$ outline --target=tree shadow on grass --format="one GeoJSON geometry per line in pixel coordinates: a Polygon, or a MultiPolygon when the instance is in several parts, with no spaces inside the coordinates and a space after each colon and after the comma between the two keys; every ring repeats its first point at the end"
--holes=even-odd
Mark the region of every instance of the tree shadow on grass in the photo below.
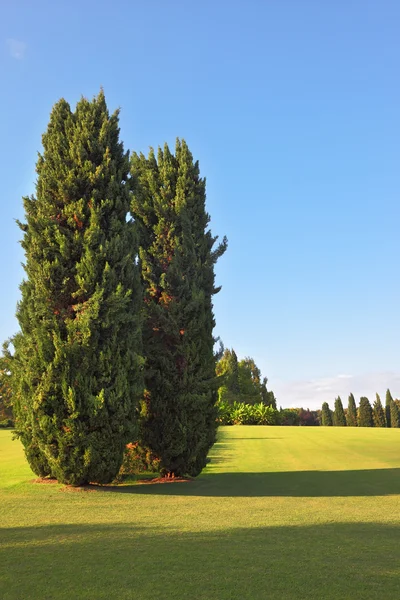
{"type": "Polygon", "coordinates": [[[395,525],[342,523],[304,526],[223,529],[208,531],[180,531],[163,528],[142,528],[129,523],[120,525],[57,525],[8,529],[1,529],[0,546],[0,597],[4,600],[38,599],[65,600],[72,598],[104,600],[109,598],[149,600],[189,599],[204,600],[305,600],[338,600],[360,598],[364,600],[398,600],[400,581],[398,553],[400,538],[400,527],[395,525]]]}
{"type": "Polygon", "coordinates": [[[155,482],[150,484],[137,482],[133,485],[105,486],[89,486],[99,491],[123,493],[162,495],[179,495],[221,497],[326,497],[349,496],[380,496],[400,494],[400,468],[339,471],[309,471],[246,473],[205,473],[197,479],[191,481],[164,483],[155,482]]]}

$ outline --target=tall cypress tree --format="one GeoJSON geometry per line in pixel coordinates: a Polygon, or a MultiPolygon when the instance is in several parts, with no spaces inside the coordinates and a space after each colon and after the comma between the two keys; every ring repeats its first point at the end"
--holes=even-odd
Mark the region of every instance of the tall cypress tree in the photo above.
{"type": "Polygon", "coordinates": [[[216,240],[208,230],[209,218],[205,208],[205,180],[200,177],[198,163],[194,161],[185,141],[177,140],[175,155],[171,153],[167,145],[158,150],[157,158],[152,150],[147,158],[133,154],[131,163],[134,197],[131,210],[141,230],[140,251],[141,272],[144,289],[144,352],[146,357],[145,380],[145,396],[142,408],[141,440],[161,459],[161,473],[166,476],[196,476],[205,465],[208,451],[215,441],[216,421],[217,380],[215,373],[212,296],[219,291],[214,282],[214,265],[226,248],[226,241],[214,248],[216,240]]]}
{"type": "Polygon", "coordinates": [[[327,402],[322,403],[321,416],[321,422],[322,426],[332,426],[333,424],[331,411],[327,402]]]}
{"type": "Polygon", "coordinates": [[[347,425],[348,426],[352,427],[356,427],[357,425],[357,410],[354,395],[351,393],[348,398],[348,408],[346,417],[347,425]]]}
{"type": "Polygon", "coordinates": [[[387,389],[386,394],[385,414],[386,418],[386,426],[390,428],[392,426],[391,421],[391,405],[393,401],[393,399],[391,393],[389,389],[387,389]]]}
{"type": "Polygon", "coordinates": [[[380,397],[378,393],[376,393],[376,399],[374,402],[373,410],[373,414],[374,426],[377,427],[386,427],[386,425],[385,412],[384,412],[380,397]]]}
{"type": "Polygon", "coordinates": [[[360,400],[358,412],[358,427],[373,427],[373,418],[372,409],[369,400],[365,397],[361,397],[360,400]]]}
{"type": "Polygon", "coordinates": [[[26,257],[26,280],[21,284],[22,298],[16,314],[22,331],[12,340],[15,350],[12,361],[13,399],[17,434],[23,443],[27,458],[34,472],[42,476],[50,475],[65,483],[77,485],[92,481],[103,483],[111,481],[119,470],[125,445],[134,435],[137,405],[143,389],[139,355],[141,344],[140,318],[141,300],[139,271],[135,264],[137,249],[133,222],[126,222],[130,206],[129,177],[129,158],[119,139],[118,112],[109,115],[103,92],[92,101],[81,99],[73,113],[65,100],[60,100],[53,108],[47,130],[43,137],[43,151],[37,162],[36,196],[24,198],[26,224],[19,224],[24,232],[22,244],[26,257]]]}
{"type": "Polygon", "coordinates": [[[340,396],[338,396],[335,400],[334,422],[335,427],[336,426],[346,426],[346,419],[344,411],[342,402],[340,396]]]}

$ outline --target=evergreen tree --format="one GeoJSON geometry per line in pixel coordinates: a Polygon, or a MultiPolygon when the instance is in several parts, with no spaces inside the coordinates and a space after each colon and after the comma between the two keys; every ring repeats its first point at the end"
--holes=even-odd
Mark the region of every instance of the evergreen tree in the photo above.
{"type": "Polygon", "coordinates": [[[321,422],[322,426],[332,426],[333,424],[331,411],[327,402],[322,403],[321,418],[321,422]]]}
{"type": "Polygon", "coordinates": [[[392,398],[390,401],[390,416],[391,426],[392,428],[396,428],[400,427],[400,412],[398,407],[396,403],[392,398]]]}
{"type": "Polygon", "coordinates": [[[13,421],[12,404],[11,374],[10,372],[9,361],[6,356],[0,356],[0,421],[13,421]]]}
{"type": "Polygon", "coordinates": [[[357,425],[357,410],[354,396],[352,393],[349,395],[348,402],[348,407],[346,416],[347,426],[354,427],[358,426],[357,425]]]}
{"type": "Polygon", "coordinates": [[[265,376],[261,385],[261,393],[262,403],[275,409],[276,410],[277,408],[276,399],[273,391],[269,391],[267,388],[267,384],[268,380],[265,376]]]}
{"type": "Polygon", "coordinates": [[[390,427],[392,426],[391,421],[391,404],[393,401],[390,390],[388,389],[387,388],[386,395],[385,415],[386,417],[386,427],[390,427]]]}
{"type": "Polygon", "coordinates": [[[386,427],[386,422],[385,415],[379,394],[377,393],[373,408],[373,416],[374,426],[377,427],[386,427]]]}
{"type": "Polygon", "coordinates": [[[223,354],[223,355],[216,365],[216,373],[223,383],[229,398],[229,402],[240,401],[239,373],[237,356],[234,349],[226,349],[223,354]]]}
{"type": "Polygon", "coordinates": [[[205,180],[199,176],[199,163],[195,163],[185,142],[177,140],[175,156],[166,145],[158,151],[157,159],[152,149],[148,158],[134,154],[130,163],[134,186],[133,191],[132,212],[141,230],[140,253],[141,272],[144,289],[144,352],[146,357],[145,382],[146,393],[142,408],[141,439],[161,461],[161,473],[166,476],[196,476],[206,464],[207,453],[215,440],[216,428],[216,406],[218,381],[215,375],[215,365],[213,329],[215,324],[211,297],[220,290],[214,284],[214,265],[226,248],[226,241],[214,248],[216,240],[208,230],[209,218],[205,208],[205,180]]]}
{"type": "Polygon", "coordinates": [[[240,361],[238,366],[239,370],[239,384],[241,399],[247,404],[254,404],[261,401],[261,373],[254,360],[251,357],[247,357],[240,361]]]}
{"type": "Polygon", "coordinates": [[[11,363],[16,431],[23,444],[28,461],[35,474],[56,477],[60,482],[76,485],[92,482],[109,483],[119,471],[125,445],[134,435],[137,405],[142,392],[141,360],[139,356],[141,341],[140,321],[141,301],[139,272],[135,264],[136,246],[134,224],[126,221],[130,205],[129,178],[129,158],[119,139],[118,112],[109,115],[102,91],[92,102],[81,98],[74,113],[63,98],[53,107],[48,128],[42,139],[44,152],[38,158],[36,196],[24,198],[26,224],[22,224],[26,279],[21,285],[22,299],[16,311],[21,330],[13,340],[14,352],[11,363]]]}
{"type": "Polygon", "coordinates": [[[338,396],[335,400],[334,422],[335,427],[336,426],[346,426],[346,419],[344,411],[342,402],[340,396],[338,396]]]}
{"type": "Polygon", "coordinates": [[[360,400],[358,412],[358,427],[373,427],[373,418],[372,409],[369,400],[365,397],[361,397],[360,400]]]}

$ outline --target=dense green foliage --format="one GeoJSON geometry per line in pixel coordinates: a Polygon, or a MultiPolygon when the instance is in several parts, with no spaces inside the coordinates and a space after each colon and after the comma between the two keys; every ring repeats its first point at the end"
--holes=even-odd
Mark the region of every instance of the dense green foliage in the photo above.
{"type": "Polygon", "coordinates": [[[142,407],[141,442],[160,458],[162,474],[169,476],[198,475],[206,463],[207,453],[215,440],[217,409],[217,380],[215,372],[212,296],[220,290],[214,286],[214,265],[226,248],[226,241],[214,248],[216,240],[208,229],[209,217],[205,208],[205,180],[200,177],[198,162],[194,162],[186,143],[177,139],[174,156],[166,145],[155,155],[152,149],[148,156],[133,154],[131,164],[134,196],[131,209],[140,230],[140,264],[144,293],[144,316],[143,343],[146,360],[145,375],[145,395],[142,407]]]}
{"type": "Polygon", "coordinates": [[[351,393],[348,398],[348,407],[346,417],[347,426],[354,427],[358,426],[357,419],[357,411],[355,399],[353,394],[351,393]]]}
{"type": "Polygon", "coordinates": [[[247,357],[238,362],[236,352],[232,349],[226,349],[217,364],[216,368],[216,372],[222,384],[219,388],[219,399],[221,402],[254,404],[263,403],[276,409],[276,400],[273,392],[267,389],[267,379],[265,376],[261,381],[261,372],[255,362],[251,357],[247,357]]]}
{"type": "Polygon", "coordinates": [[[333,424],[336,426],[346,426],[346,419],[344,411],[342,402],[340,396],[338,396],[335,400],[335,407],[334,411],[333,424]]]}
{"type": "Polygon", "coordinates": [[[220,425],[274,425],[297,426],[312,426],[319,425],[319,419],[318,412],[307,409],[299,408],[287,408],[278,410],[272,406],[269,406],[263,403],[250,404],[236,401],[232,404],[228,402],[220,401],[218,404],[218,421],[220,425]]]}
{"type": "Polygon", "coordinates": [[[324,426],[332,426],[333,424],[332,413],[327,402],[322,403],[321,418],[321,425],[324,426]]]}
{"type": "Polygon", "coordinates": [[[225,402],[220,402],[218,405],[218,421],[220,425],[275,425],[280,424],[280,414],[278,410],[262,403],[252,404],[234,402],[233,404],[225,402]]]}
{"type": "Polygon", "coordinates": [[[386,427],[386,423],[385,414],[381,401],[380,397],[378,393],[376,393],[376,400],[374,401],[373,410],[373,422],[375,427],[386,427]]]}
{"type": "Polygon", "coordinates": [[[105,483],[111,481],[119,471],[126,443],[135,436],[136,408],[142,389],[140,369],[140,318],[141,302],[139,274],[134,262],[137,251],[133,222],[126,222],[130,205],[129,186],[129,159],[119,139],[118,114],[109,115],[102,91],[92,102],[82,98],[73,113],[65,100],[60,100],[53,108],[47,130],[43,137],[43,152],[38,158],[36,196],[24,198],[26,224],[22,224],[26,279],[21,285],[22,297],[16,314],[22,331],[13,338],[14,354],[12,359],[13,403],[17,434],[21,440],[32,469],[37,475],[54,477],[63,482],[76,485],[91,481],[105,483]]]}
{"type": "Polygon", "coordinates": [[[365,397],[361,397],[358,410],[358,427],[373,427],[373,415],[371,406],[369,400],[365,397]]]}

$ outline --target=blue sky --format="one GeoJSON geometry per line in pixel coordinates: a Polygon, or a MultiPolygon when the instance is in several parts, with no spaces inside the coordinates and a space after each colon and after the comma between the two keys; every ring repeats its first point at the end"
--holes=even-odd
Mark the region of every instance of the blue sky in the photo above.
{"type": "Polygon", "coordinates": [[[400,4],[396,0],[329,2],[299,0],[226,0],[194,2],[179,0],[140,2],[2,0],[0,11],[0,132],[1,195],[0,340],[16,332],[15,307],[23,274],[20,264],[23,259],[15,218],[23,218],[21,197],[34,192],[36,154],[54,102],[64,96],[73,106],[82,94],[91,98],[103,85],[110,110],[121,106],[121,136],[127,148],[146,152],[149,146],[174,142],[176,135],[185,138],[207,179],[207,197],[213,233],[228,236],[229,248],[217,267],[217,278],[223,289],[215,299],[216,331],[227,347],[234,347],[239,356],[253,355],[282,406],[299,405],[317,407],[325,400],[333,403],[335,396],[384,394],[387,386],[400,398],[399,296],[400,86],[398,72],[400,61],[400,4]]]}

